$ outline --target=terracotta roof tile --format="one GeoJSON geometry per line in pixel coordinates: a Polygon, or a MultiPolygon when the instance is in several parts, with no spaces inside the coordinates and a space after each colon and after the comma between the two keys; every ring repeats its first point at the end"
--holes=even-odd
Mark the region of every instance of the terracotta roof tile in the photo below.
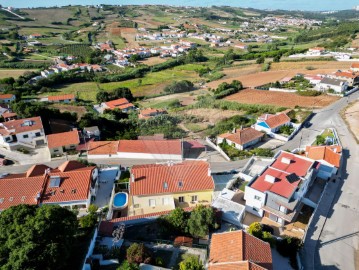
{"type": "Polygon", "coordinates": [[[106,102],[105,103],[106,106],[110,109],[116,109],[114,108],[124,109],[129,107],[133,107],[134,105],[131,103],[125,98],[121,98],[119,99],[106,102]]]}
{"type": "Polygon", "coordinates": [[[300,177],[304,177],[312,166],[314,162],[303,157],[290,153],[282,151],[280,155],[279,155],[271,166],[271,167],[284,171],[288,173],[294,173],[300,177]],[[283,162],[285,159],[290,160],[289,164],[285,162],[283,162]]]}
{"type": "Polygon", "coordinates": [[[130,183],[129,193],[132,195],[142,195],[155,194],[170,193],[191,191],[210,190],[214,190],[214,182],[212,177],[210,174],[210,168],[208,163],[203,161],[184,161],[186,162],[172,164],[174,165],[166,164],[136,165],[131,168],[131,173],[134,177],[134,183],[132,180],[130,183]]]}
{"type": "Polygon", "coordinates": [[[1,94],[0,97],[0,99],[9,99],[13,97],[15,95],[11,94],[1,94]]]}
{"type": "Polygon", "coordinates": [[[270,128],[275,128],[285,124],[289,122],[290,122],[290,118],[285,114],[283,113],[279,113],[281,114],[273,115],[272,115],[265,120],[265,121],[270,128]]]}
{"type": "Polygon", "coordinates": [[[26,173],[26,177],[43,176],[45,174],[45,170],[49,169],[50,167],[40,164],[36,164],[38,165],[34,165],[28,169],[26,173]]]}
{"type": "Polygon", "coordinates": [[[80,143],[79,134],[77,130],[72,130],[74,131],[65,132],[61,133],[51,134],[47,136],[48,146],[49,149],[53,148],[71,145],[77,145],[80,143]]]}
{"type": "Polygon", "coordinates": [[[178,155],[182,154],[181,140],[120,140],[118,146],[118,152],[133,153],[142,153],[157,154],[178,155]]]}
{"type": "Polygon", "coordinates": [[[18,115],[16,113],[10,112],[5,112],[7,113],[3,113],[2,116],[4,118],[15,117],[18,115]]]}
{"type": "Polygon", "coordinates": [[[224,263],[220,263],[212,265],[209,265],[208,270],[251,270],[266,270],[266,268],[259,266],[259,265],[249,261],[240,261],[242,262],[224,263]]]}
{"type": "Polygon", "coordinates": [[[144,109],[140,111],[139,118],[141,119],[145,119],[162,114],[168,113],[167,112],[167,111],[163,109],[157,109],[147,108],[149,109],[144,109]]]}
{"type": "Polygon", "coordinates": [[[227,133],[219,135],[220,139],[221,138],[227,139],[234,143],[241,145],[244,145],[248,143],[264,136],[264,133],[263,133],[252,128],[246,128],[242,129],[237,129],[235,133],[227,133]]]}
{"type": "Polygon", "coordinates": [[[351,78],[353,79],[359,77],[359,73],[357,73],[349,71],[338,71],[334,74],[338,77],[342,77],[351,78]]]}
{"type": "Polygon", "coordinates": [[[117,152],[119,141],[90,141],[88,145],[88,154],[91,155],[102,155],[117,154],[117,152]]]}
{"type": "Polygon", "coordinates": [[[7,122],[2,123],[2,124],[6,129],[11,131],[14,130],[14,131],[10,133],[14,133],[13,134],[43,129],[43,127],[42,122],[40,117],[34,117],[30,118],[16,120],[12,120],[7,122]]]}
{"type": "Polygon", "coordinates": [[[209,259],[209,270],[243,269],[262,269],[257,267],[259,266],[268,269],[272,269],[272,256],[269,243],[267,243],[241,230],[237,231],[212,234],[209,259]],[[241,268],[227,268],[231,263],[241,268]],[[248,261],[249,261],[255,265],[250,265],[248,261]],[[225,246],[225,253],[223,249],[225,246]]]}
{"type": "Polygon", "coordinates": [[[354,68],[359,69],[359,62],[354,62],[356,63],[352,63],[351,68],[354,68]]]}
{"type": "Polygon", "coordinates": [[[48,101],[54,101],[69,100],[75,100],[75,95],[73,94],[66,94],[64,95],[52,96],[48,96],[48,101]]]}
{"type": "Polygon", "coordinates": [[[337,169],[340,165],[341,158],[342,148],[341,146],[307,146],[306,149],[306,154],[308,158],[319,161],[323,160],[337,167],[337,169]]]}

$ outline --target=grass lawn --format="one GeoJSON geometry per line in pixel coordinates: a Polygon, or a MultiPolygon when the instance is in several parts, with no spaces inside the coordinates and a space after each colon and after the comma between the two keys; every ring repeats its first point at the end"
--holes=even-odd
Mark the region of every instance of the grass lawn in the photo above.
{"type": "Polygon", "coordinates": [[[168,108],[170,104],[174,103],[175,102],[180,100],[173,98],[175,99],[170,99],[163,101],[152,102],[146,103],[146,107],[149,108],[153,108],[157,109],[164,108],[168,108]]]}
{"type": "Polygon", "coordinates": [[[250,183],[246,181],[243,181],[240,186],[239,189],[244,192],[245,191],[245,187],[250,183]]]}
{"type": "Polygon", "coordinates": [[[98,91],[103,90],[111,92],[116,88],[121,87],[126,87],[130,88],[134,96],[138,97],[161,93],[164,87],[170,83],[175,80],[189,80],[193,81],[200,77],[193,71],[179,70],[175,70],[171,69],[153,73],[148,73],[145,77],[138,79],[134,79],[121,82],[115,82],[100,84],[93,82],[88,82],[71,84],[59,85],[54,88],[58,92],[49,93],[49,95],[56,95],[63,94],[78,93],[79,98],[84,100],[88,100],[96,102],[96,95],[98,91]]]}
{"type": "Polygon", "coordinates": [[[208,125],[203,123],[187,123],[183,125],[185,126],[185,127],[191,131],[197,133],[195,132],[199,132],[207,129],[208,127],[208,125]]]}

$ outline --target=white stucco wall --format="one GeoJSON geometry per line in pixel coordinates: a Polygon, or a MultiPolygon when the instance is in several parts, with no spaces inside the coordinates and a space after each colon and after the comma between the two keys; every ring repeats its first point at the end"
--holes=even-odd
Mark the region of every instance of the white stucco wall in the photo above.
{"type": "Polygon", "coordinates": [[[254,189],[249,186],[246,186],[245,188],[245,192],[244,199],[246,202],[246,211],[247,211],[262,218],[263,215],[263,210],[260,208],[264,205],[266,198],[266,194],[254,189]],[[256,196],[260,197],[260,200],[256,200],[255,197],[256,196]],[[257,209],[259,211],[254,210],[253,207],[257,209]]]}

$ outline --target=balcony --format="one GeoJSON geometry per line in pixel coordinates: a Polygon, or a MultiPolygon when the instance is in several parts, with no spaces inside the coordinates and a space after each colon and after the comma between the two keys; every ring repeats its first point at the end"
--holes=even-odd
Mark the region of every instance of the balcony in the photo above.
{"type": "Polygon", "coordinates": [[[276,216],[288,222],[292,222],[298,213],[297,209],[288,213],[287,214],[280,211],[276,209],[274,209],[266,205],[265,204],[262,208],[263,210],[276,216]]]}

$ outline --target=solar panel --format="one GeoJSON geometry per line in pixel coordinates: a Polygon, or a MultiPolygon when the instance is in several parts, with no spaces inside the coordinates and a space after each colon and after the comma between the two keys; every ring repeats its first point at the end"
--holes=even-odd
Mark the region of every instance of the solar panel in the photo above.
{"type": "Polygon", "coordinates": [[[287,176],[286,175],[286,179],[289,181],[287,182],[293,183],[299,180],[299,177],[294,173],[291,174],[287,176]]]}
{"type": "Polygon", "coordinates": [[[51,176],[50,179],[50,185],[51,189],[53,187],[59,187],[60,185],[61,178],[58,176],[51,176]]]}

